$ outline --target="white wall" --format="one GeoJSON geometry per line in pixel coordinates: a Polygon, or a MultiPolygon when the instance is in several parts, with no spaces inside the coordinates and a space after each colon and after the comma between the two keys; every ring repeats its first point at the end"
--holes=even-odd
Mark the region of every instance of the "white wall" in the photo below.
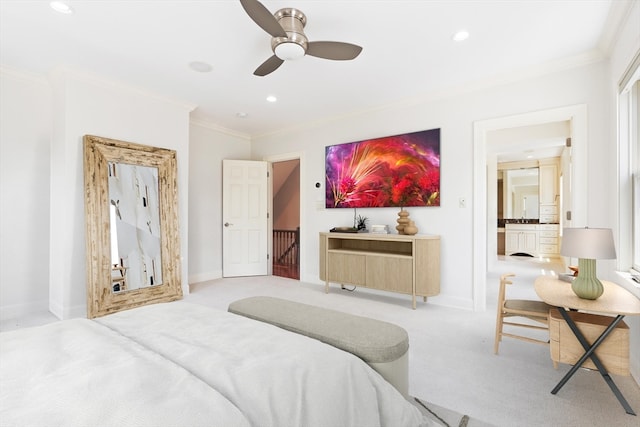
{"type": "Polygon", "coordinates": [[[17,71],[1,68],[0,74],[0,160],[0,319],[15,317],[25,312],[46,311],[48,306],[49,256],[49,193],[51,122],[51,91],[47,81],[41,76],[28,75],[17,71]]]}
{"type": "Polygon", "coordinates": [[[93,76],[82,75],[68,70],[59,70],[52,75],[51,80],[54,91],[54,118],[51,160],[51,216],[49,299],[49,310],[60,318],[86,316],[85,223],[84,219],[83,160],[82,137],[89,134],[176,150],[178,162],[178,182],[181,253],[184,260],[182,270],[183,288],[188,291],[187,278],[188,217],[187,212],[189,144],[189,114],[193,106],[101,80],[93,76]]]}
{"type": "MultiPolygon", "coordinates": [[[[605,192],[602,182],[606,171],[599,167],[603,158],[610,158],[607,148],[600,147],[609,125],[603,86],[606,68],[604,62],[557,73],[466,93],[454,94],[449,98],[431,99],[389,109],[383,109],[310,127],[258,138],[252,142],[252,158],[259,159],[279,153],[296,151],[303,152],[306,160],[301,171],[301,186],[310,186],[301,204],[308,207],[301,239],[304,247],[301,279],[320,283],[318,276],[318,233],[339,225],[351,225],[353,210],[333,210],[317,209],[316,199],[324,193],[324,188],[317,190],[311,186],[316,182],[324,183],[324,146],[329,145],[433,128],[441,128],[441,207],[409,208],[409,210],[421,233],[441,234],[441,295],[429,299],[434,303],[472,309],[473,305],[472,249],[473,175],[473,121],[560,107],[575,104],[587,104],[589,109],[589,148],[596,157],[589,156],[589,166],[593,166],[588,183],[599,191],[605,192]],[[460,208],[458,202],[460,196],[467,200],[466,208],[460,208]]],[[[372,209],[359,209],[358,213],[370,217],[371,223],[394,225],[397,209],[391,208],[372,209]]],[[[614,220],[600,199],[589,200],[590,217],[597,218],[596,224],[604,226],[614,220]]]]}
{"type": "Polygon", "coordinates": [[[193,154],[189,160],[189,222],[190,226],[189,239],[189,283],[195,283],[222,277],[222,159],[246,160],[250,159],[250,142],[248,138],[219,130],[200,121],[192,121],[190,128],[190,149],[193,154]]]}

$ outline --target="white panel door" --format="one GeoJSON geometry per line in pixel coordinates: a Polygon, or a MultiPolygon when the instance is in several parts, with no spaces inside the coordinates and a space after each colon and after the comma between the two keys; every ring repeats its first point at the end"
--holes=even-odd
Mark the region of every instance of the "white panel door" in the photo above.
{"type": "Polygon", "coordinates": [[[223,237],[223,277],[251,276],[266,275],[268,270],[268,206],[267,202],[268,162],[257,161],[223,160],[223,213],[222,217],[223,237]]]}

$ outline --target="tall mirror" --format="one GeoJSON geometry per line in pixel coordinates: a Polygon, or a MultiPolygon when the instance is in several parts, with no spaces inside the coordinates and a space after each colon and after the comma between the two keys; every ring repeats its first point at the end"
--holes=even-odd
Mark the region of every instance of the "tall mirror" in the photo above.
{"type": "Polygon", "coordinates": [[[158,286],[162,284],[161,263],[161,253],[158,188],[158,169],[154,167],[142,166],[108,161],[108,182],[110,209],[110,239],[113,292],[124,292],[151,286],[158,286]]]}
{"type": "Polygon", "coordinates": [[[84,163],[88,297],[87,317],[92,318],[149,303],[170,301],[181,298],[178,210],[177,197],[177,164],[175,151],[88,135],[84,139],[84,163]]]}

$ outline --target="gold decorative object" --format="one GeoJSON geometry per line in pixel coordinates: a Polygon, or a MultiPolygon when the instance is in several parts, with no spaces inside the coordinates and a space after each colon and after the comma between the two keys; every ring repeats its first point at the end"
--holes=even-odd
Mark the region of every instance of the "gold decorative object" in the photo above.
{"type": "Polygon", "coordinates": [[[407,235],[413,235],[417,234],[418,230],[417,226],[416,226],[414,221],[409,221],[408,225],[405,226],[403,230],[404,234],[407,235]]]}
{"type": "Polygon", "coordinates": [[[409,225],[410,220],[408,219],[409,215],[409,212],[404,210],[402,207],[398,214],[397,214],[399,218],[397,220],[398,225],[396,227],[397,232],[398,230],[398,234],[405,234],[404,231],[405,226],[409,225]]]}

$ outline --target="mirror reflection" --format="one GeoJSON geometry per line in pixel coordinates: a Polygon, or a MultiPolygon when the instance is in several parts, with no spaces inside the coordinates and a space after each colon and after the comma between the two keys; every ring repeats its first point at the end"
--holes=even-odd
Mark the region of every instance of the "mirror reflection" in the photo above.
{"type": "Polygon", "coordinates": [[[108,162],[108,185],[110,209],[111,268],[112,288],[113,292],[123,292],[162,284],[160,219],[158,189],[158,168],[146,166],[108,162]]]}
{"type": "Polygon", "coordinates": [[[517,219],[539,219],[539,171],[537,167],[535,168],[512,169],[504,171],[504,192],[503,196],[504,200],[504,218],[517,219]]]}

